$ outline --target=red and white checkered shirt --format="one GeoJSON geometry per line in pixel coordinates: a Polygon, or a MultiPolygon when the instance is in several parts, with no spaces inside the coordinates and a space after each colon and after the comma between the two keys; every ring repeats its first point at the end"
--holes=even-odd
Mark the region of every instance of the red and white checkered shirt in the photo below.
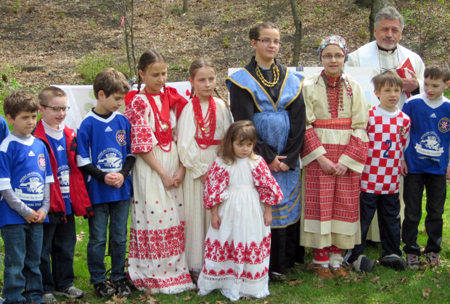
{"type": "Polygon", "coordinates": [[[367,129],[369,140],[369,149],[368,156],[361,178],[361,191],[376,194],[389,194],[398,193],[401,169],[401,161],[411,126],[409,116],[399,110],[393,113],[384,110],[378,107],[373,107],[369,112],[369,119],[367,129]]]}

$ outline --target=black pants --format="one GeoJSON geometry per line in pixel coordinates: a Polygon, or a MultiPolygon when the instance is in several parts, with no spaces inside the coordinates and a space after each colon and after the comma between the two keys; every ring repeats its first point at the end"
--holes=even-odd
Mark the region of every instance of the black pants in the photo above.
{"type": "Polygon", "coordinates": [[[375,213],[375,211],[378,211],[378,222],[380,233],[380,237],[383,250],[382,256],[394,254],[401,256],[402,254],[400,247],[400,228],[401,224],[400,215],[400,207],[399,194],[376,194],[361,192],[360,195],[360,214],[361,236],[361,244],[355,246],[349,259],[348,262],[351,263],[357,259],[365,251],[367,234],[375,213]]]}
{"type": "Polygon", "coordinates": [[[406,244],[403,248],[405,253],[420,255],[420,247],[417,243],[418,230],[418,226],[422,216],[422,201],[424,186],[426,190],[426,209],[427,215],[425,221],[425,227],[428,237],[428,241],[424,253],[434,252],[439,253],[441,249],[443,226],[442,214],[443,216],[446,193],[446,179],[445,175],[428,174],[413,174],[409,173],[404,179],[404,190],[403,197],[405,205],[405,216],[402,228],[402,241],[406,244]]]}
{"type": "Polygon", "coordinates": [[[303,263],[304,252],[304,248],[299,245],[300,229],[300,221],[284,228],[272,228],[271,231],[272,236],[271,243],[271,250],[269,271],[284,274],[287,268],[293,267],[295,262],[303,263]]]}

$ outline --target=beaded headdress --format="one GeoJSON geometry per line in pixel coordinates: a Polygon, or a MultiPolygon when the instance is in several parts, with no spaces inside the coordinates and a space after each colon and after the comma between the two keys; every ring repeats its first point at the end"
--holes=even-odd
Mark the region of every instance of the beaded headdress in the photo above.
{"type": "Polygon", "coordinates": [[[344,38],[338,35],[332,35],[334,36],[329,36],[323,39],[318,49],[317,50],[319,57],[319,61],[321,61],[322,57],[321,58],[322,52],[328,45],[336,45],[340,48],[341,48],[344,53],[345,57],[345,61],[347,61],[347,55],[349,52],[346,42],[344,38]]]}

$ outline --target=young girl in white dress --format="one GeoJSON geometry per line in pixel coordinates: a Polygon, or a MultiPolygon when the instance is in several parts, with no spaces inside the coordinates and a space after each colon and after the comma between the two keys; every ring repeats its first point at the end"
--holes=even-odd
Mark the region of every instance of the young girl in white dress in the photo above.
{"type": "Polygon", "coordinates": [[[211,223],[205,240],[204,265],[198,280],[199,295],[205,295],[218,288],[230,301],[236,301],[243,296],[262,298],[269,295],[268,284],[268,272],[271,240],[270,225],[272,221],[271,207],[280,203],[284,197],[281,190],[263,158],[253,153],[253,149],[257,139],[256,131],[252,123],[244,120],[231,124],[218,149],[218,157],[209,170],[204,189],[204,205],[206,209],[211,209],[211,223]]]}
{"type": "Polygon", "coordinates": [[[183,191],[186,228],[186,258],[194,283],[199,276],[203,263],[204,241],[210,222],[210,217],[203,207],[203,189],[207,173],[217,155],[217,147],[231,123],[231,115],[226,103],[219,98],[214,98],[212,94],[216,85],[216,71],[212,63],[204,59],[197,59],[191,65],[189,70],[190,76],[189,80],[192,86],[191,99],[182,112],[178,124],[178,140],[177,144],[180,160],[186,169],[186,173],[183,182],[183,191]]]}
{"type": "Polygon", "coordinates": [[[128,259],[129,265],[128,269],[131,280],[139,290],[148,290],[153,293],[164,293],[169,294],[178,293],[194,288],[188,269],[184,251],[185,247],[184,228],[185,230],[183,196],[181,184],[184,176],[184,168],[179,161],[176,144],[173,134],[176,127],[176,116],[174,109],[180,110],[187,101],[178,94],[175,89],[165,86],[167,75],[167,65],[163,56],[155,50],[147,50],[140,58],[138,66],[139,72],[139,83],[138,90],[126,97],[126,105],[125,115],[131,123],[131,145],[132,153],[136,154],[136,162],[133,169],[134,197],[131,207],[130,245],[128,259]],[[141,82],[145,84],[144,88],[140,92],[141,82]]]}

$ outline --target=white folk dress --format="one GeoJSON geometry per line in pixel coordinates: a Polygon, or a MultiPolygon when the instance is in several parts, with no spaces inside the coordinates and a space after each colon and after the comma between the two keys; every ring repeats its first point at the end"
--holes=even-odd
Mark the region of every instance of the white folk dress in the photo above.
{"type": "MultiPolygon", "coordinates": [[[[210,224],[210,212],[206,211],[203,206],[203,184],[199,178],[208,172],[209,168],[217,157],[217,145],[212,145],[205,149],[201,149],[195,140],[196,130],[196,121],[192,103],[190,101],[185,107],[179,119],[178,126],[178,148],[180,160],[186,168],[186,173],[183,182],[183,190],[185,217],[186,224],[185,229],[186,248],[185,251],[189,270],[195,273],[200,273],[203,263],[204,242],[207,230],[210,224]]],[[[220,98],[214,98],[216,106],[216,128],[214,139],[218,141],[222,139],[231,122],[231,115],[225,103],[220,98]]],[[[207,113],[210,102],[205,103],[200,103],[204,118],[207,113]]]]}
{"type": "Polygon", "coordinates": [[[265,226],[263,217],[264,211],[263,204],[276,205],[282,201],[283,195],[280,188],[263,159],[258,156],[256,161],[249,158],[241,159],[236,159],[236,163],[227,166],[220,157],[216,160],[209,171],[204,191],[205,208],[208,209],[220,203],[218,212],[221,222],[220,229],[209,228],[205,242],[205,259],[204,266],[198,280],[199,295],[205,295],[216,289],[221,290],[222,294],[231,300],[236,301],[243,296],[262,298],[269,295],[268,284],[268,272],[271,236],[270,227],[265,226]]]}
{"type": "MultiPolygon", "coordinates": [[[[161,178],[158,173],[150,168],[150,167],[139,154],[152,151],[158,161],[172,177],[179,167],[179,162],[176,144],[173,140],[170,151],[166,152],[157,144],[157,140],[154,134],[155,128],[155,118],[148,100],[144,94],[138,94],[134,98],[130,106],[125,113],[131,124],[132,152],[136,154],[136,162],[133,169],[134,195],[131,206],[130,244],[128,262],[128,271],[133,284],[140,290],[148,290],[154,293],[174,294],[195,288],[189,273],[184,252],[185,248],[184,229],[185,229],[182,187],[166,190],[161,178]]],[[[171,112],[170,120],[173,129],[176,125],[175,115],[171,112]]],[[[158,109],[161,110],[160,96],[154,96],[158,109]]],[[[166,151],[168,146],[163,147],[166,151]]]]}

